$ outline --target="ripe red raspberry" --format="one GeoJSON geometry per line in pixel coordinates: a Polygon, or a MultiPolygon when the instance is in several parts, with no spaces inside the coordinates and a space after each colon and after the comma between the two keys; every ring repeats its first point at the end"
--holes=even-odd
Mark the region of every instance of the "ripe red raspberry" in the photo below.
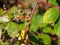
{"type": "Polygon", "coordinates": [[[26,17],[25,14],[24,16],[23,14],[22,19],[24,19],[25,21],[26,17]]]}

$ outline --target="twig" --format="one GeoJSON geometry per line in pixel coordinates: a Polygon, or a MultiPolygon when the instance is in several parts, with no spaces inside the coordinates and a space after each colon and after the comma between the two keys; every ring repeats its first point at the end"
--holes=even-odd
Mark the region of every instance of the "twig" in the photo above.
{"type": "MultiPolygon", "coordinates": [[[[31,24],[32,18],[37,8],[38,2],[39,0],[36,0],[35,6],[34,7],[30,14],[30,13],[29,22],[28,22],[28,26],[26,30],[28,32],[30,30],[30,24],[31,24]]],[[[27,42],[24,44],[27,45],[28,44],[29,45],[29,39],[27,40],[27,42]]],[[[29,38],[29,37],[28,38],[29,38]]]]}
{"type": "Polygon", "coordinates": [[[37,8],[39,0],[36,0],[35,7],[34,5],[33,11],[32,9],[29,19],[30,17],[28,26],[27,31],[31,30],[30,29],[30,24],[32,20],[32,18],[37,8]]]}

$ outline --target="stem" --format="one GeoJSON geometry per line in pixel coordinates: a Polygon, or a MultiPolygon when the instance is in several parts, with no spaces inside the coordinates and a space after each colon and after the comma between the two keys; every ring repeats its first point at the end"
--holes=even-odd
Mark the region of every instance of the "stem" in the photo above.
{"type": "Polygon", "coordinates": [[[0,27],[0,38],[1,40],[1,35],[2,31],[0,27]]]}
{"type": "Polygon", "coordinates": [[[38,7],[37,8],[38,4],[38,2],[41,0],[36,0],[36,3],[32,11],[31,12],[30,16],[29,19],[30,17],[29,22],[29,28],[28,26],[27,31],[31,30],[30,29],[30,25],[32,20],[32,18],[35,12],[38,7]]]}
{"type": "MultiPolygon", "coordinates": [[[[40,0],[36,0],[36,3],[33,9],[30,14],[28,26],[28,28],[26,29],[28,33],[29,29],[30,31],[30,26],[32,19],[33,16],[37,8],[38,2],[40,0]]],[[[29,45],[29,39],[26,40],[28,41],[24,44],[27,45],[28,44],[29,45]]],[[[28,38],[29,38],[29,37],[28,36],[28,38]]]]}

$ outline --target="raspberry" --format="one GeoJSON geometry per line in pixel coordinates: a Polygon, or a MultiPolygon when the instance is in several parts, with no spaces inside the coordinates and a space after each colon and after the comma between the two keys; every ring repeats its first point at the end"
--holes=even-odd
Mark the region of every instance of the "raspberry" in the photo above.
{"type": "Polygon", "coordinates": [[[25,21],[26,17],[25,14],[24,16],[23,14],[22,19],[24,19],[25,21]]]}

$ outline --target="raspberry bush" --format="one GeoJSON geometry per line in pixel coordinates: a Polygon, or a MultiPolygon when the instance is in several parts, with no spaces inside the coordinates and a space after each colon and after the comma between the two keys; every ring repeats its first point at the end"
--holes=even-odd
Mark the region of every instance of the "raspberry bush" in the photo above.
{"type": "Polygon", "coordinates": [[[4,4],[3,5],[3,9],[1,6],[0,11],[0,45],[60,45],[60,12],[59,8],[60,10],[60,5],[59,7],[60,3],[58,1],[60,0],[33,0],[31,1],[27,0],[23,0],[25,1],[19,0],[22,2],[18,3],[17,4],[17,5],[14,4],[11,8],[7,8],[9,7],[3,2],[4,4]],[[28,3],[30,5],[27,5],[28,3]],[[25,6],[26,4],[26,7],[23,6],[25,6]]]}

